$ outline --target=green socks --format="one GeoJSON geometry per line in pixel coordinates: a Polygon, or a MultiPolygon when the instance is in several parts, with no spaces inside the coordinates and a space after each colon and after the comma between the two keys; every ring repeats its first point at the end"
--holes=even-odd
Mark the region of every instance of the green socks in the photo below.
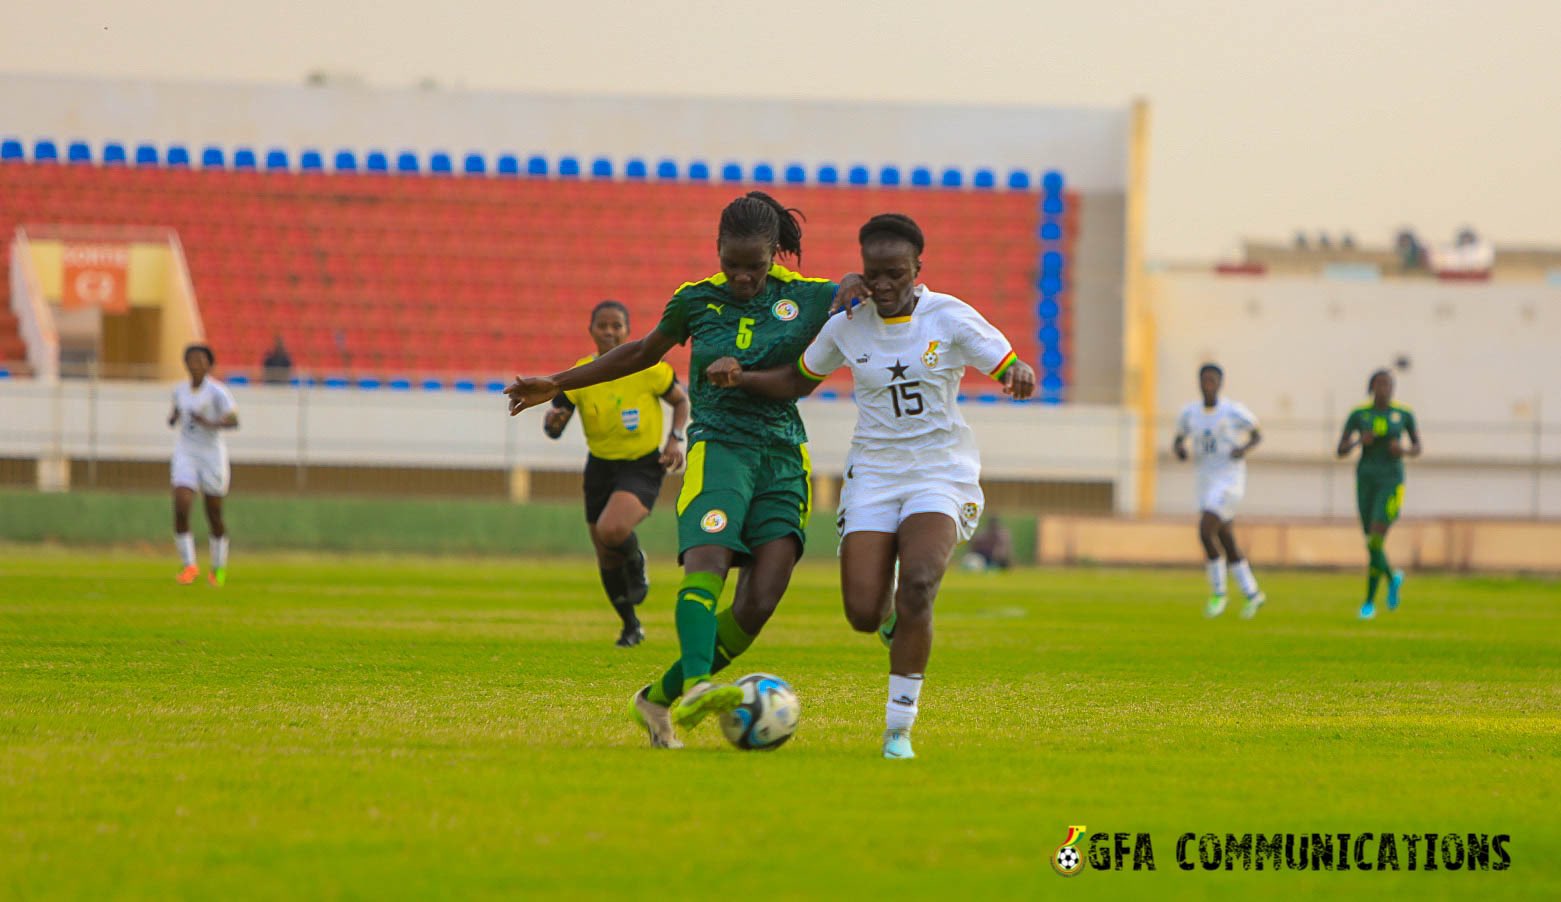
{"type": "Polygon", "coordinates": [[[1384,549],[1384,537],[1375,535],[1369,535],[1367,541],[1370,564],[1368,576],[1367,600],[1371,602],[1375,599],[1378,587],[1382,578],[1390,574],[1392,570],[1384,549]]]}
{"type": "Polygon", "coordinates": [[[715,609],[725,581],[710,573],[692,573],[686,575],[678,591],[675,612],[675,620],[682,655],[681,666],[683,688],[709,678],[713,668],[713,657],[717,631],[717,620],[715,609]]]}
{"type": "MultiPolygon", "coordinates": [[[[720,612],[715,618],[716,628],[709,673],[713,674],[722,670],[751,646],[755,638],[749,635],[737,624],[731,606],[720,612]]],[[[657,704],[668,706],[682,694],[684,684],[683,673],[683,660],[673,663],[663,676],[651,684],[647,697],[657,704]]]]}

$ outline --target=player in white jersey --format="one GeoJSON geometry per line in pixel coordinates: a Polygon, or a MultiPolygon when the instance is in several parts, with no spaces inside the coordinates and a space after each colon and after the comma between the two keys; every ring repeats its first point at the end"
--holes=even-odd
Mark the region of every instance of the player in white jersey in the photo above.
{"type": "Polygon", "coordinates": [[[226,385],[208,375],[215,357],[208,345],[194,344],[185,349],[184,362],[190,377],[188,383],[180,383],[173,392],[173,407],[167,423],[179,430],[171,463],[171,483],[173,488],[175,543],[183,565],[177,579],[180,584],[192,584],[199,574],[189,521],[195,493],[203,494],[209,527],[211,560],[207,579],[215,587],[226,583],[228,541],[223,515],[223,501],[229,489],[230,473],[226,446],[221,431],[238,427],[237,407],[226,385]]]}
{"type": "Polygon", "coordinates": [[[890,648],[890,677],[883,752],[885,758],[914,758],[910,738],[932,641],[932,606],[955,545],[973,534],[983,508],[978,448],[955,402],[966,367],[975,367],[1003,384],[1004,391],[1021,401],[1034,393],[1035,372],[1016,357],[1006,337],[964,301],[917,284],[925,241],[919,228],[909,217],[887,213],[871,219],[859,232],[865,277],[873,303],[829,321],[795,367],[744,373],[731,357],[715,362],[707,371],[712,382],[770,397],[787,398],[810,394],[830,372],[847,365],[853,374],[858,419],[846,464],[837,522],[841,536],[842,588],[846,617],[859,632],[879,632],[890,648]]]}
{"type": "Polygon", "coordinates": [[[1218,397],[1223,383],[1223,371],[1217,364],[1206,363],[1199,370],[1201,401],[1190,402],[1179,416],[1172,450],[1179,460],[1188,460],[1187,442],[1191,440],[1197,468],[1197,496],[1201,514],[1198,533],[1206,555],[1206,565],[1211,594],[1205,609],[1206,617],[1218,616],[1226,607],[1226,563],[1247,600],[1241,617],[1252,619],[1266,599],[1236,541],[1233,530],[1236,508],[1245,493],[1246,457],[1262,438],[1257,419],[1243,404],[1218,397]]]}

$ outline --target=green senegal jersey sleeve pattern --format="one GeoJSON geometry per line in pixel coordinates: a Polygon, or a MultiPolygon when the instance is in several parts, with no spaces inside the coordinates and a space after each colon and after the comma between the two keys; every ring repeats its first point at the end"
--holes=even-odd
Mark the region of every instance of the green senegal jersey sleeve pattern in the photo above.
{"type": "Polygon", "coordinates": [[[722,357],[734,356],[745,369],[763,369],[781,365],[793,365],[828,320],[830,306],[838,286],[829,280],[808,278],[777,265],[770,269],[764,290],[746,304],[733,300],[723,274],[683,285],[668,303],[656,329],[679,343],[692,341],[689,383],[693,420],[689,430],[689,442],[712,440],[752,446],[795,446],[806,442],[806,433],[794,400],[763,399],[739,390],[717,388],[709,383],[704,373],[709,364],[722,357]]]}

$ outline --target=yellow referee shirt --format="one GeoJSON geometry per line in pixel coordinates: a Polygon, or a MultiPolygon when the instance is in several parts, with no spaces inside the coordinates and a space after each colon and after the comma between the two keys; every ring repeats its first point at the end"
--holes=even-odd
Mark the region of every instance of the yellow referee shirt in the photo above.
{"type": "MultiPolygon", "coordinates": [[[[671,364],[660,362],[648,369],[608,382],[564,392],[565,396],[578,410],[590,453],[595,457],[610,460],[631,460],[640,458],[660,449],[663,433],[663,418],[661,398],[671,387],[676,377],[671,364]]],[[[577,367],[593,360],[596,355],[589,355],[576,362],[577,367]]]]}

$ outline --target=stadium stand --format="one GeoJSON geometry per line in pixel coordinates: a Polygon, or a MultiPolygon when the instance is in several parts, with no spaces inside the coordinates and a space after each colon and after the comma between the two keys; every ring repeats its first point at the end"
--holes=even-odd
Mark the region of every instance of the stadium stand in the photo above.
{"type": "MultiPolygon", "coordinates": [[[[0,168],[0,228],[7,236],[20,224],[149,225],[173,227],[180,236],[208,333],[229,376],[254,370],[276,334],[283,335],[300,371],[376,384],[418,384],[430,374],[544,372],[570,365],[586,347],[585,313],[604,296],[621,299],[633,310],[635,334],[648,330],[679,283],[715,272],[714,231],[721,207],[747,185],[710,182],[708,165],[693,161],[680,181],[676,162],[661,161],[651,181],[641,160],[627,179],[581,177],[579,158],[559,157],[553,178],[547,158],[510,156],[498,157],[498,175],[486,176],[483,157],[471,153],[457,178],[450,155],[434,154],[428,168],[442,176],[418,175],[422,161],[408,150],[391,161],[379,150],[367,154],[363,171],[339,164],[353,153],[336,153],[337,171],[324,170],[322,155],[309,150],[293,172],[285,149],[268,150],[262,170],[247,147],[233,151],[233,168],[207,167],[222,155],[202,152],[202,168],[156,166],[157,148],[139,145],[134,168],[26,162],[5,141],[0,168]]],[[[866,185],[867,166],[852,165],[842,186],[835,166],[821,167],[814,183],[764,187],[807,215],[803,272],[834,277],[858,267],[855,230],[873,213],[898,210],[917,218],[928,235],[924,280],[975,303],[1039,369],[1050,400],[1061,400],[1068,380],[1070,296],[1066,276],[1077,207],[1055,173],[1044,178],[1038,195],[1022,170],[1008,177],[1018,190],[996,192],[991,170],[977,170],[968,191],[958,170],[911,176],[923,186],[899,189],[900,171],[882,166],[878,185],[866,185]]],[[[9,276],[0,281],[0,363],[23,357],[9,305],[9,276]]],[[[730,163],[742,183],[776,179],[773,166],[760,163],[748,173],[730,163]]],[[[972,378],[968,390],[991,394],[992,383],[972,378]]],[[[598,158],[590,170],[610,173],[613,162],[598,158]]]]}

